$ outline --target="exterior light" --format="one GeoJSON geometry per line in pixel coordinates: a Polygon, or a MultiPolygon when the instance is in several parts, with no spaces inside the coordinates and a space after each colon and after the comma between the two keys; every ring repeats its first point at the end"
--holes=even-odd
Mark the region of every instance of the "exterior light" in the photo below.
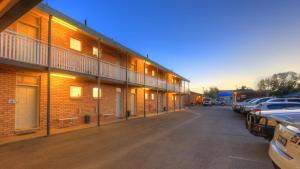
{"type": "Polygon", "coordinates": [[[51,76],[59,77],[64,78],[72,79],[76,79],[76,77],[74,76],[61,74],[51,73],[51,76]]]}
{"type": "Polygon", "coordinates": [[[74,26],[56,17],[53,17],[52,20],[57,23],[62,25],[72,30],[77,31],[78,29],[74,26]]]}

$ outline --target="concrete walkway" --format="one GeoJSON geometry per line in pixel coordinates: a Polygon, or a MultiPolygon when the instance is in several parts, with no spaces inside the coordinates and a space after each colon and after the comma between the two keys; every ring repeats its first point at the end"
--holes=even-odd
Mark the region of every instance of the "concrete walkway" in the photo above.
{"type": "Polygon", "coordinates": [[[98,128],[91,128],[69,133],[54,136],[47,138],[42,138],[0,146],[0,168],[9,169],[82,169],[172,169],[263,169],[272,169],[271,162],[267,156],[268,142],[262,139],[250,135],[244,127],[244,122],[241,116],[234,113],[227,107],[208,107],[206,108],[194,108],[186,112],[169,113],[157,117],[155,116],[144,119],[134,119],[127,122],[123,122],[105,126],[98,128]]]}

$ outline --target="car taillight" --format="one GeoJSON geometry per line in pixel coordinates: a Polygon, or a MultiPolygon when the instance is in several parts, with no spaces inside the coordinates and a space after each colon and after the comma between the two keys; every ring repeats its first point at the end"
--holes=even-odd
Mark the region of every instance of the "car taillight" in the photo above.
{"type": "Polygon", "coordinates": [[[262,110],[258,108],[256,108],[252,110],[253,113],[260,112],[262,110]]]}

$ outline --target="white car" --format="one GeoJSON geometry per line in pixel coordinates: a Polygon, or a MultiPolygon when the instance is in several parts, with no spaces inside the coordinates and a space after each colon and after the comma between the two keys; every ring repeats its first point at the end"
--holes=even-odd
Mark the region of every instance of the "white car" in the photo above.
{"type": "Polygon", "coordinates": [[[300,103],[300,98],[273,98],[275,99],[271,99],[266,102],[270,102],[268,103],[272,102],[296,102],[300,103]]]}
{"type": "Polygon", "coordinates": [[[203,102],[203,106],[212,106],[212,99],[208,98],[205,98],[203,102]]]}
{"type": "Polygon", "coordinates": [[[262,103],[260,108],[256,108],[251,111],[247,116],[245,124],[246,124],[246,127],[250,133],[256,136],[264,137],[264,138],[269,140],[273,138],[275,126],[277,125],[277,123],[273,118],[272,120],[271,115],[277,114],[294,113],[300,113],[300,103],[262,103]]]}
{"type": "Polygon", "coordinates": [[[284,114],[280,115],[274,115],[271,117],[281,123],[277,125],[274,136],[270,144],[269,151],[269,155],[276,169],[300,169],[300,114],[284,114]]]}
{"type": "Polygon", "coordinates": [[[258,104],[263,103],[271,99],[270,97],[264,97],[266,98],[261,98],[257,99],[254,101],[250,103],[246,104],[246,106],[244,106],[244,108],[242,112],[242,113],[247,114],[258,105],[258,104]]]}

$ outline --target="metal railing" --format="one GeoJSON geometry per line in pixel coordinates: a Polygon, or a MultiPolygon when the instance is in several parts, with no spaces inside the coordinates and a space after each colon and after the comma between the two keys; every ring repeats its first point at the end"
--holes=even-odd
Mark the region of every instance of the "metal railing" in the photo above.
{"type": "MultiPolygon", "coordinates": [[[[6,30],[0,33],[0,58],[11,60],[23,63],[26,63],[48,67],[48,43],[22,35],[10,30],[6,30]]],[[[51,67],[57,69],[81,73],[87,75],[98,76],[98,58],[77,52],[73,50],[51,45],[51,67]]],[[[128,75],[127,80],[131,83],[153,87],[170,91],[181,92],[179,85],[170,84],[169,82],[166,86],[167,81],[160,79],[155,78],[157,77],[147,76],[144,79],[144,74],[131,70],[127,70],[128,75]]],[[[122,81],[126,81],[126,68],[119,65],[107,62],[100,60],[100,76],[103,77],[122,81]]]]}

